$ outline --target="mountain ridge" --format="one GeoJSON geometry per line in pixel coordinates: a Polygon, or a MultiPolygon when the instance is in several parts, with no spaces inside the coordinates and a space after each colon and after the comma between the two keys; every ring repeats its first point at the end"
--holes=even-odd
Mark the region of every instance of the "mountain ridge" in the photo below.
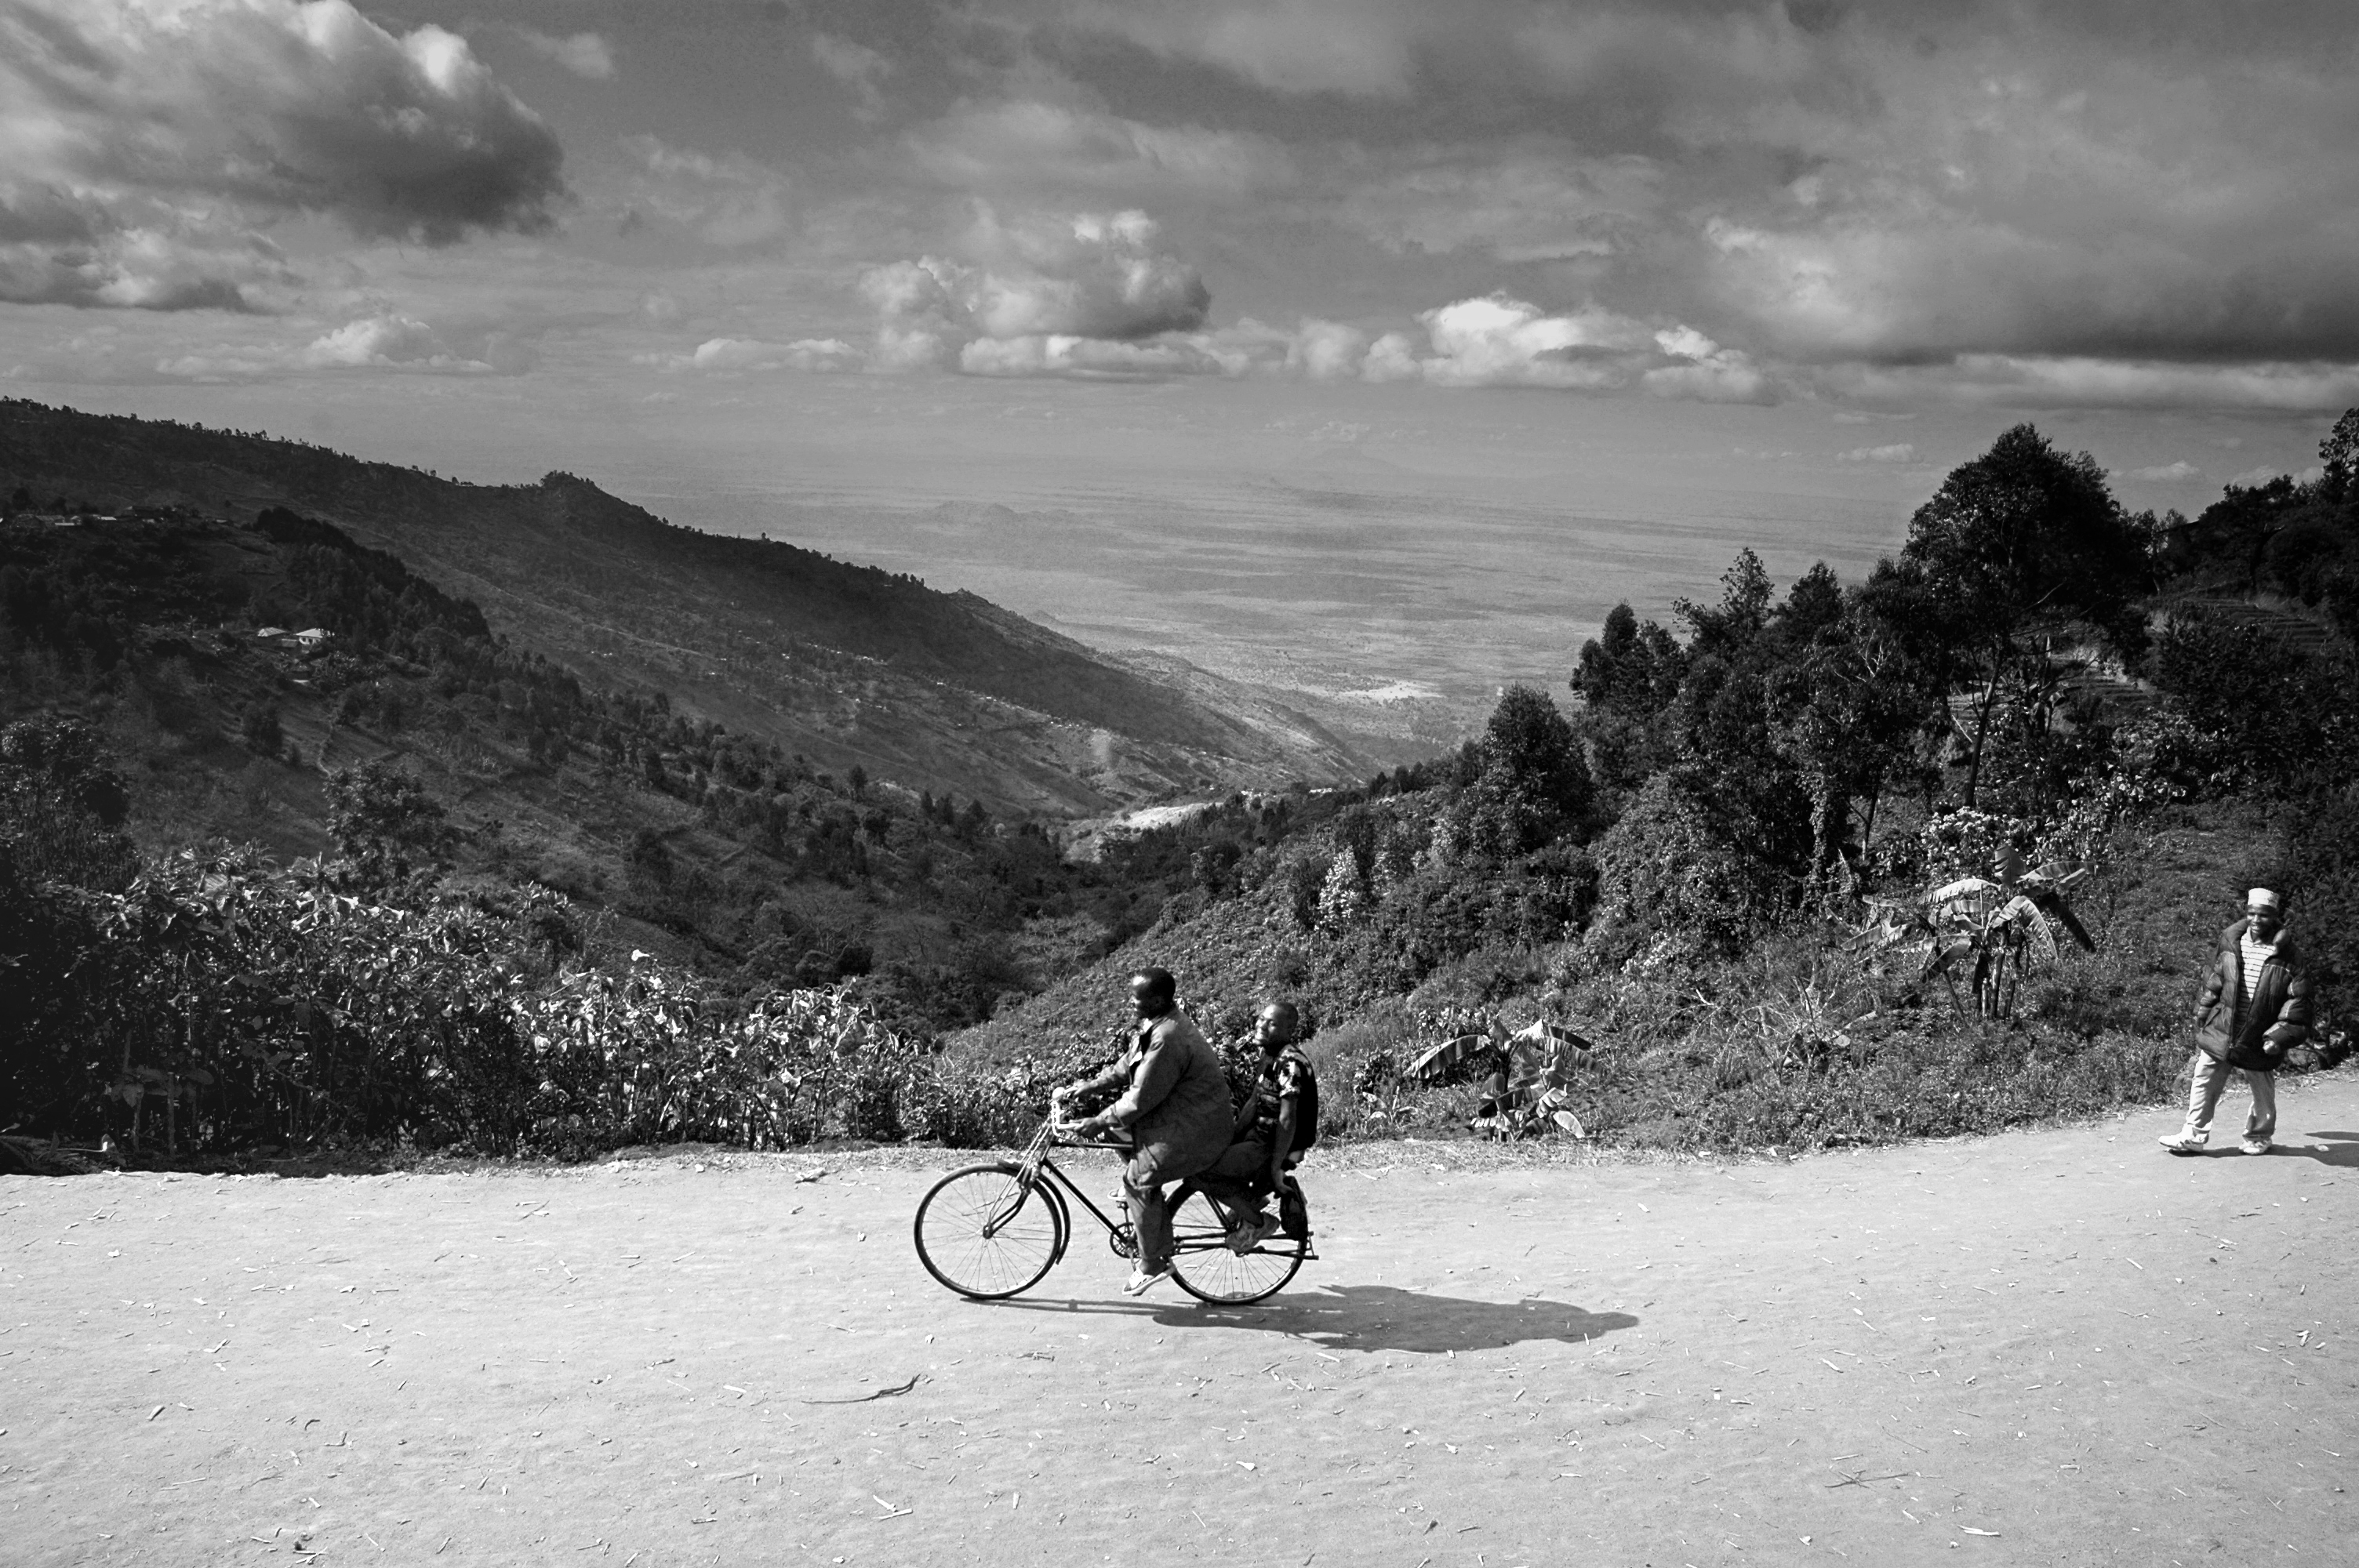
{"type": "Polygon", "coordinates": [[[964,590],[937,591],[916,578],[842,561],[789,543],[712,534],[664,520],[570,473],[551,472],[534,484],[479,485],[261,435],[11,402],[0,403],[0,487],[113,507],[172,503],[247,516],[277,505],[321,517],[483,607],[504,636],[600,684],[663,691],[683,710],[805,753],[818,762],[980,797],[998,809],[1084,816],[1182,795],[1360,777],[1390,761],[1277,697],[1232,682],[1175,684],[964,590]]]}

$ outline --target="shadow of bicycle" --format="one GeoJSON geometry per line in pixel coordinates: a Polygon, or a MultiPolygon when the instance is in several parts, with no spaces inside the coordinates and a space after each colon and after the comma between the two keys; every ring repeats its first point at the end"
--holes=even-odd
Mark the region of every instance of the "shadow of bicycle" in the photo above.
{"type": "Polygon", "coordinates": [[[1300,1337],[1327,1349],[1434,1354],[1487,1349],[1543,1341],[1579,1344],[1637,1325],[1638,1319],[1624,1312],[1595,1313],[1571,1303],[1536,1297],[1504,1303],[1442,1295],[1386,1285],[1345,1286],[1281,1296],[1246,1308],[1205,1307],[1190,1314],[1182,1308],[1157,1317],[1158,1322],[1236,1326],[1300,1337]]]}
{"type": "Polygon", "coordinates": [[[1571,1303],[1536,1297],[1506,1303],[1439,1295],[1394,1286],[1366,1285],[1288,1292],[1252,1305],[1033,1299],[991,1303],[995,1309],[1147,1317],[1163,1327],[1188,1330],[1236,1330],[1300,1338],[1323,1349],[1436,1355],[1492,1349],[1547,1340],[1577,1345],[1636,1326],[1639,1320],[1625,1312],[1595,1313],[1571,1303]]]}

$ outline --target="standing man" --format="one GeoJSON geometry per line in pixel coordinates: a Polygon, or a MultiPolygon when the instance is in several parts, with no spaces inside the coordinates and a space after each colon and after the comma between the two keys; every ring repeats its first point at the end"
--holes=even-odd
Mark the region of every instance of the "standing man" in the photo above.
{"type": "Polygon", "coordinates": [[[1133,1296],[1170,1277],[1171,1216],[1162,1190],[1164,1184],[1193,1175],[1216,1162],[1228,1144],[1232,1122],[1227,1080],[1220,1059],[1197,1028],[1176,1005],[1175,979],[1167,970],[1152,967],[1131,975],[1128,984],[1138,1023],[1121,1058],[1096,1077],[1053,1091],[1050,1114],[1061,1122],[1066,1100],[1094,1089],[1125,1086],[1111,1107],[1069,1129],[1081,1137],[1121,1130],[1135,1145],[1123,1179],[1125,1201],[1137,1235],[1137,1265],[1122,1289],[1133,1296]]]}
{"type": "Polygon", "coordinates": [[[2203,1152],[2214,1110],[2232,1074],[2240,1072],[2249,1085],[2253,1104],[2241,1151],[2248,1154],[2268,1153],[2276,1123],[2274,1073],[2288,1051],[2309,1034],[2311,981],[2290,938],[2283,933],[2282,901],[2273,890],[2254,887],[2248,894],[2245,919],[2226,927],[2196,1002],[2196,1049],[2187,1119],[2181,1133],[2159,1140],[2174,1155],[2203,1152]]]}

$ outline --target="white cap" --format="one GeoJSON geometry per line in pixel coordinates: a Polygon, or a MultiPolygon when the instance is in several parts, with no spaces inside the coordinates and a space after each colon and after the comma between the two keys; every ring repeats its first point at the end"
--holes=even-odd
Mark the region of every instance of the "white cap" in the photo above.
{"type": "Polygon", "coordinates": [[[2247,908],[2277,910],[2281,907],[2281,900],[2277,892],[2266,887],[2256,887],[2247,892],[2247,908]]]}

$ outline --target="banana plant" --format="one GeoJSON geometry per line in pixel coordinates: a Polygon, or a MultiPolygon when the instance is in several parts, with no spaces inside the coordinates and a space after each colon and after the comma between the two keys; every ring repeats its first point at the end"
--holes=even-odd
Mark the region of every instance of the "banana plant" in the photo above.
{"type": "Polygon", "coordinates": [[[1579,1054],[1593,1050],[1593,1043],[1558,1024],[1541,1019],[1512,1033],[1495,1016],[1485,1032],[1458,1036],[1432,1047],[1411,1062],[1407,1076],[1426,1083],[1439,1083],[1454,1072],[1488,1067],[1485,1095],[1469,1126],[1501,1140],[1545,1133],[1552,1128],[1583,1139],[1586,1131],[1569,1107],[1571,1069],[1579,1054]]]}
{"type": "Polygon", "coordinates": [[[2067,891],[2087,875],[2087,868],[2061,861],[2033,868],[2010,848],[1995,856],[1983,871],[1933,887],[1907,904],[1884,903],[1875,921],[1860,932],[1861,942],[1874,954],[1904,947],[1919,955],[1919,985],[1940,978],[1961,1012],[1968,1007],[1960,982],[1971,990],[1977,1017],[2001,1020],[2012,1014],[2022,979],[2034,959],[2053,964],[2060,955],[2059,929],[2087,952],[2096,944],[2068,902],[2067,891]]]}

